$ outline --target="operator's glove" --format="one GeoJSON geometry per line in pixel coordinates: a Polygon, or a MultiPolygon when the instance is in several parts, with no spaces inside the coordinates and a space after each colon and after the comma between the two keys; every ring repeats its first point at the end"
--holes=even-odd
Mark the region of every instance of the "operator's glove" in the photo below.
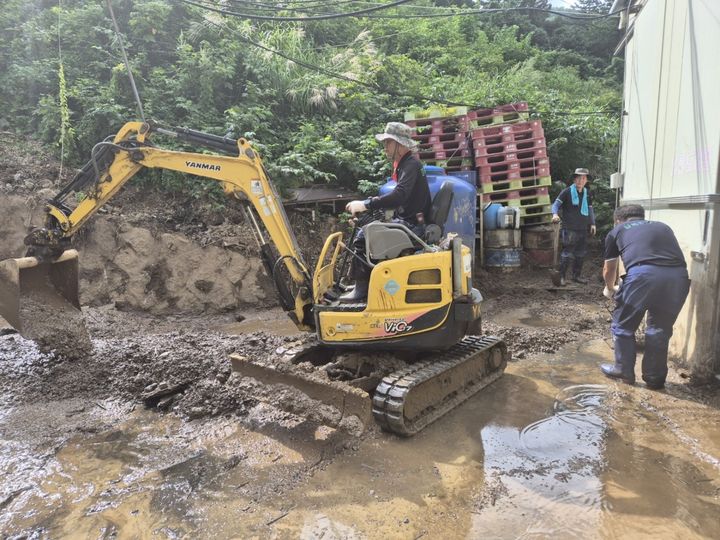
{"type": "Polygon", "coordinates": [[[367,210],[366,201],[356,200],[348,203],[346,206],[345,210],[350,213],[354,215],[358,213],[364,212],[367,210]]]}
{"type": "Polygon", "coordinates": [[[619,285],[616,285],[611,289],[606,286],[604,287],[603,294],[606,298],[611,299],[613,299],[615,293],[616,294],[619,290],[619,285]]]}
{"type": "Polygon", "coordinates": [[[557,214],[553,214],[552,219],[552,223],[559,223],[561,220],[559,215],[557,214]]]}
{"type": "Polygon", "coordinates": [[[591,225],[590,228],[590,232],[591,236],[595,236],[596,234],[596,227],[595,225],[591,225]]]}

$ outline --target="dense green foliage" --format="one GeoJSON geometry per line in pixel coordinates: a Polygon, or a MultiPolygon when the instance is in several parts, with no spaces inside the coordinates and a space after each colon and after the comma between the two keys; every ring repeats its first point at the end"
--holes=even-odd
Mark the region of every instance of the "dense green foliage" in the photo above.
{"type": "MultiPolygon", "coordinates": [[[[367,190],[367,181],[379,181],[388,172],[380,149],[371,136],[391,120],[402,120],[405,109],[428,107],[443,99],[485,107],[524,99],[544,122],[554,180],[564,180],[576,166],[587,166],[604,179],[614,170],[619,126],[618,114],[576,114],[585,111],[620,111],[621,64],[611,53],[618,40],[614,18],[584,23],[541,12],[510,12],[446,18],[345,18],[303,22],[259,22],[218,14],[172,0],[114,0],[113,5],[147,116],[168,125],[180,125],[214,133],[250,137],[261,150],[272,176],[282,186],[331,181],[367,190]]],[[[118,41],[104,0],[6,0],[0,15],[0,128],[34,136],[65,151],[65,159],[77,164],[85,160],[91,146],[138,115],[118,41]]],[[[438,13],[437,9],[522,6],[550,7],[546,0],[419,1],[375,14],[438,13]]],[[[577,0],[578,10],[607,13],[611,0],[577,0]]],[[[247,8],[248,2],[215,2],[215,6],[255,13],[271,13],[247,8]]],[[[318,11],[361,9],[369,4],[327,5],[318,11]]],[[[293,7],[303,2],[286,1],[284,15],[298,15],[293,7]]],[[[152,181],[168,184],[178,180],[158,173],[152,181]]]]}

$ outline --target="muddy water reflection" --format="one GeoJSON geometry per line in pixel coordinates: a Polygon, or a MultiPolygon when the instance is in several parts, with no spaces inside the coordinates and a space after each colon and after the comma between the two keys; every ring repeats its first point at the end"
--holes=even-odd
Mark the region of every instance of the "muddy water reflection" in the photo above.
{"type": "Polygon", "coordinates": [[[33,445],[22,434],[23,411],[6,411],[0,418],[3,457],[0,461],[0,535],[39,532],[39,536],[94,538],[432,538],[720,538],[720,412],[687,399],[672,389],[662,394],[605,381],[597,372],[597,364],[612,354],[605,343],[598,341],[532,360],[511,363],[505,376],[453,413],[410,440],[384,435],[370,436],[353,448],[330,431],[301,426],[284,434],[248,431],[231,418],[185,423],[171,416],[139,410],[58,444],[33,445]],[[5,495],[20,487],[25,489],[8,500],[5,495]]]}
{"type": "Polygon", "coordinates": [[[607,426],[601,415],[602,404],[608,393],[606,387],[598,385],[581,385],[564,388],[552,404],[553,414],[530,424],[521,429],[493,424],[487,426],[480,431],[485,454],[484,466],[487,479],[494,479],[503,485],[503,499],[473,517],[473,534],[506,537],[532,536],[545,537],[586,537],[589,531],[597,530],[600,519],[602,495],[602,482],[600,476],[604,462],[604,436],[607,426]]]}

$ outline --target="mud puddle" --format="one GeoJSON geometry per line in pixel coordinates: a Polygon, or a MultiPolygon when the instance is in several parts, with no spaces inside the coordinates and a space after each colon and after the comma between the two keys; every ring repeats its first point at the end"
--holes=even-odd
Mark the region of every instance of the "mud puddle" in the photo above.
{"type": "Polygon", "coordinates": [[[597,365],[612,355],[604,340],[566,346],[559,353],[511,363],[505,376],[454,412],[410,440],[372,432],[364,441],[279,415],[274,423],[267,410],[252,409],[245,420],[223,417],[184,422],[180,418],[144,410],[115,408],[104,402],[74,413],[73,403],[52,407],[73,419],[88,427],[69,438],[30,438],[18,427],[29,413],[21,408],[6,410],[0,420],[3,444],[0,532],[53,537],[183,538],[190,537],[294,538],[477,538],[481,537],[604,538],[611,537],[720,538],[720,412],[690,398],[674,380],[663,393],[606,381],[597,371],[597,365]]]}
{"type": "Polygon", "coordinates": [[[328,531],[330,538],[526,538],[604,538],[608,537],[705,538],[720,535],[720,469],[715,458],[720,455],[719,412],[688,400],[671,384],[665,394],[609,383],[597,373],[597,365],[611,354],[605,342],[598,340],[565,348],[558,355],[544,356],[527,363],[512,363],[503,378],[454,413],[411,440],[383,439],[363,444],[356,456],[341,456],[330,468],[315,475],[307,490],[294,501],[295,509],[276,529],[289,537],[311,532],[308,537],[317,537],[319,531],[328,531]],[[676,430],[670,430],[660,410],[670,411],[676,430]],[[704,453],[693,451],[699,440],[704,453]]]}

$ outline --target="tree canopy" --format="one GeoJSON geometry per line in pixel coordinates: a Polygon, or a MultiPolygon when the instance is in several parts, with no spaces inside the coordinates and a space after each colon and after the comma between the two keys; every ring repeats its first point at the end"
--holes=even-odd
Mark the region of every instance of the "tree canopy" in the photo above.
{"type": "MultiPolygon", "coordinates": [[[[618,142],[622,65],[611,53],[619,39],[614,18],[579,20],[544,11],[552,8],[547,0],[414,1],[359,16],[307,21],[255,20],[207,9],[280,18],[356,11],[379,5],[371,2],[247,1],[113,0],[112,4],[147,118],[215,133],[249,137],[259,147],[274,180],[282,187],[333,181],[353,188],[361,181],[380,181],[388,170],[373,136],[389,121],[402,120],[404,110],[452,102],[484,107],[525,100],[544,124],[554,180],[566,179],[575,167],[587,166],[602,179],[614,170],[618,142]],[[451,10],[477,11],[482,8],[540,8],[532,11],[512,10],[437,17],[451,10]]],[[[64,150],[66,159],[76,164],[85,161],[93,145],[139,115],[106,2],[81,0],[7,0],[0,14],[0,128],[32,136],[64,150]]],[[[611,0],[577,0],[574,12],[607,14],[611,0]]]]}

